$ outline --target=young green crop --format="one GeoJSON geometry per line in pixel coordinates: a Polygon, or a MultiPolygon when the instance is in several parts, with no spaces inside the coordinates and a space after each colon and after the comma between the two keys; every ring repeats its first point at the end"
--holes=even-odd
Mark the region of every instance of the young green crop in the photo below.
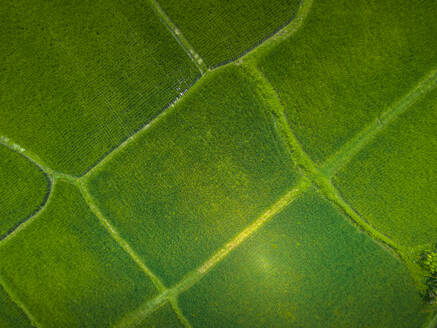
{"type": "Polygon", "coordinates": [[[413,88],[436,65],[437,31],[436,17],[437,7],[433,1],[411,0],[377,0],[365,1],[335,0],[315,0],[303,25],[293,36],[272,49],[260,59],[259,67],[278,93],[285,107],[290,126],[305,150],[315,162],[321,164],[344,144],[397,100],[413,88]]]}
{"type": "Polygon", "coordinates": [[[179,304],[189,320],[196,327],[334,327],[393,327],[404,328],[419,327],[425,315],[420,297],[408,273],[399,261],[364,234],[357,231],[338,210],[313,190],[303,195],[231,254],[196,285],[180,296],[179,304]]]}
{"type": "Polygon", "coordinates": [[[45,1],[19,2],[12,0],[5,0],[0,2],[0,59],[2,66],[0,85],[0,105],[2,116],[0,120],[0,134],[9,137],[26,149],[30,149],[49,165],[52,169],[76,175],[80,175],[160,112],[199,77],[200,73],[192,62],[148,4],[130,0],[114,1],[75,1],[66,3],[61,1],[45,1]]]}
{"type": "Polygon", "coordinates": [[[179,29],[198,52],[208,66],[213,67],[236,59],[268,37],[290,21],[296,14],[299,3],[299,0],[277,0],[273,1],[257,0],[246,1],[242,0],[223,1],[211,0],[194,1],[188,0],[161,0],[160,5],[179,29]]]}
{"type": "Polygon", "coordinates": [[[112,238],[87,206],[79,191],[71,184],[59,182],[55,184],[53,194],[47,207],[15,236],[0,245],[0,271],[1,281],[12,289],[16,300],[25,304],[39,326],[48,327],[104,327],[112,325],[126,313],[157,293],[151,281],[112,238]]]}
{"type": "Polygon", "coordinates": [[[90,190],[102,212],[151,268],[170,286],[208,259],[218,248],[249,224],[293,185],[298,178],[283,143],[276,135],[270,114],[264,110],[264,103],[257,95],[252,81],[245,78],[236,66],[231,66],[213,72],[189,91],[183,99],[139,138],[102,166],[90,180],[90,190]]]}
{"type": "Polygon", "coordinates": [[[428,244],[434,242],[437,235],[437,192],[433,178],[437,169],[437,158],[436,154],[437,144],[437,91],[432,91],[423,100],[417,103],[390,125],[359,153],[339,172],[334,181],[347,201],[367,220],[380,231],[400,245],[409,246],[428,244]]]}
{"type": "Polygon", "coordinates": [[[37,166],[22,155],[0,144],[0,239],[15,227],[31,216],[35,212],[46,202],[49,191],[49,186],[50,182],[47,176],[37,166]]]}

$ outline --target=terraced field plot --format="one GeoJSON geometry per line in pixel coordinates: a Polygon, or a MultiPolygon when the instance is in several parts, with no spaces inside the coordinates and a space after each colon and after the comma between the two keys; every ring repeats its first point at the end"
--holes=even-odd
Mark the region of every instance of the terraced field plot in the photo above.
{"type": "Polygon", "coordinates": [[[113,0],[92,2],[7,2],[0,4],[0,25],[6,33],[0,35],[0,116],[0,214],[0,229],[5,229],[0,242],[0,327],[247,327],[314,327],[434,328],[437,318],[437,294],[431,298],[434,287],[425,280],[428,270],[420,265],[420,255],[437,241],[435,172],[437,63],[435,53],[437,4],[420,1],[335,1],[327,0],[231,2],[142,1],[113,0]],[[293,17],[292,21],[271,37],[265,38],[293,17]]]}

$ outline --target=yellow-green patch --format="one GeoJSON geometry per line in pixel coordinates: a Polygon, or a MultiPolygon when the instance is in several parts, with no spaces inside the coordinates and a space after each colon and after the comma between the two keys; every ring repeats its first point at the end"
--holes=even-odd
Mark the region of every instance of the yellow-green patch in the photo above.
{"type": "Polygon", "coordinates": [[[286,109],[289,124],[306,151],[316,162],[321,163],[389,106],[413,88],[437,64],[435,50],[437,46],[437,2],[417,0],[372,0],[368,1],[354,0],[314,0],[311,9],[302,26],[294,35],[274,48],[259,60],[259,67],[277,91],[286,109]]]}
{"type": "Polygon", "coordinates": [[[0,244],[0,275],[3,282],[13,291],[15,295],[28,309],[39,323],[45,327],[105,327],[113,324],[129,311],[157,293],[152,282],[114,241],[92,213],[76,188],[70,184],[59,182],[55,186],[47,207],[25,227],[0,244]]]}
{"type": "Polygon", "coordinates": [[[199,72],[184,51],[146,3],[128,0],[72,1],[23,1],[5,0],[0,3],[0,60],[3,64],[0,79],[1,106],[0,134],[6,135],[25,148],[37,153],[51,168],[71,174],[81,174],[106,154],[155,116],[198,78],[199,72]]]}
{"type": "Polygon", "coordinates": [[[394,327],[403,328],[420,327],[425,317],[421,310],[421,299],[403,265],[387,251],[353,226],[348,221],[339,211],[315,192],[311,190],[297,200],[221,262],[197,284],[179,297],[180,308],[194,327],[262,327],[339,328],[362,327],[383,328],[394,327]]]}
{"type": "Polygon", "coordinates": [[[261,100],[257,97],[253,83],[245,78],[235,65],[211,73],[192,88],[180,102],[146,132],[104,164],[90,180],[90,190],[106,217],[152,269],[169,285],[175,283],[188,272],[196,268],[226,242],[237,234],[292,187],[296,179],[292,163],[274,129],[271,118],[261,100]]]}
{"type": "Polygon", "coordinates": [[[433,91],[424,99],[416,104],[390,125],[353,159],[338,175],[334,180],[344,197],[360,215],[377,229],[391,238],[397,243],[404,246],[412,246],[433,243],[437,242],[437,192],[435,179],[437,171],[437,91],[433,91]]]}
{"type": "Polygon", "coordinates": [[[48,195],[50,182],[48,177],[32,162],[22,155],[0,144],[0,239],[14,229],[14,228],[27,219],[34,213],[38,211],[45,202],[48,195]]]}

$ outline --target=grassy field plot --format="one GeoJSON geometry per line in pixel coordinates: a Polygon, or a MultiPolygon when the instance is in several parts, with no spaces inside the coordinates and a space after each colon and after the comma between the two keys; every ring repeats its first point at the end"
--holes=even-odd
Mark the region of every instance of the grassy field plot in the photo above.
{"type": "Polygon", "coordinates": [[[42,327],[106,327],[114,323],[129,310],[137,306],[156,293],[153,284],[120,247],[114,241],[88,208],[79,191],[72,185],[60,182],[55,185],[53,194],[46,208],[26,227],[0,244],[0,277],[20,301],[24,303],[42,327]]]}
{"type": "Polygon", "coordinates": [[[17,225],[38,210],[46,199],[49,187],[49,180],[40,169],[26,158],[18,153],[0,144],[0,238],[17,225]]]}
{"type": "Polygon", "coordinates": [[[435,50],[437,46],[437,3],[433,1],[411,0],[372,0],[368,1],[350,0],[314,0],[312,7],[302,27],[291,37],[274,48],[266,55],[259,59],[259,66],[279,94],[286,109],[289,122],[298,139],[310,156],[319,164],[323,161],[389,106],[409,91],[437,64],[435,50]]]}
{"type": "Polygon", "coordinates": [[[32,327],[27,317],[26,316],[11,299],[4,289],[0,286],[0,327],[5,328],[12,328],[16,327],[23,328],[32,327]]]}
{"type": "Polygon", "coordinates": [[[299,0],[276,0],[266,1],[262,0],[248,1],[241,0],[227,1],[204,0],[195,2],[188,0],[161,0],[160,5],[209,66],[214,66],[235,59],[258,44],[288,22],[295,16],[299,4],[299,0]]]}
{"type": "Polygon", "coordinates": [[[297,200],[220,263],[198,283],[179,297],[179,303],[185,315],[194,327],[266,327],[335,328],[364,327],[381,328],[396,327],[403,328],[420,327],[425,315],[421,311],[421,300],[406,270],[401,263],[386,250],[371,240],[367,235],[360,232],[327,201],[311,190],[297,200]]]}
{"type": "Polygon", "coordinates": [[[6,0],[0,3],[0,60],[2,64],[2,72],[0,76],[0,106],[1,110],[0,133],[39,155],[52,169],[72,174],[81,174],[103,156],[146,123],[195,81],[200,74],[184,51],[146,3],[128,0],[114,1],[77,1],[66,3],[62,1],[39,1],[26,2],[6,0]]]}
{"type": "Polygon", "coordinates": [[[146,320],[137,327],[148,328],[184,328],[184,325],[180,321],[169,303],[166,303],[165,305],[154,312],[149,316],[148,316],[146,320]]]}
{"type": "Polygon", "coordinates": [[[213,72],[193,87],[185,97],[167,114],[131,144],[102,166],[89,181],[90,190],[104,214],[145,261],[168,285],[177,282],[183,275],[197,267],[228,240],[238,233],[295,184],[295,176],[290,159],[274,131],[271,117],[267,115],[251,81],[245,79],[235,65],[213,72]]]}
{"type": "Polygon", "coordinates": [[[367,220],[381,232],[387,235],[399,244],[405,246],[410,246],[433,243],[437,242],[437,193],[435,179],[437,172],[437,91],[433,91],[424,99],[416,104],[390,125],[352,160],[338,175],[334,180],[346,200],[367,220]]]}

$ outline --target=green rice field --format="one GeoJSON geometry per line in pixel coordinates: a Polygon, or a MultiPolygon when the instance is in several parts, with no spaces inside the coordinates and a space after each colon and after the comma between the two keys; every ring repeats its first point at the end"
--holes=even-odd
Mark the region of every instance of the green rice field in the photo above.
{"type": "Polygon", "coordinates": [[[5,235],[9,231],[29,217],[43,206],[47,198],[49,190],[49,181],[47,176],[33,163],[15,151],[0,144],[0,238],[5,235]]]}
{"type": "Polygon", "coordinates": [[[208,328],[437,328],[437,2],[421,0],[309,0],[201,1],[173,0],[19,1],[7,0],[0,2],[0,302],[0,328],[208,328]]]}

